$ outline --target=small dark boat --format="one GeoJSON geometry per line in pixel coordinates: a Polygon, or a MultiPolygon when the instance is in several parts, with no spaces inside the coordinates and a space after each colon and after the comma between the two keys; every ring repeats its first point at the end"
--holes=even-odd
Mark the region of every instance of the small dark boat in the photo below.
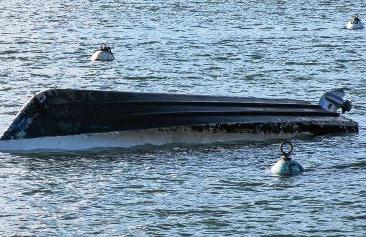
{"type": "Polygon", "coordinates": [[[337,110],[341,108],[343,112],[351,110],[351,102],[343,100],[344,92],[340,90],[335,90],[324,94],[318,106],[305,101],[285,99],[269,99],[234,97],[144,93],[62,89],[50,89],[42,92],[32,97],[19,113],[12,123],[0,138],[0,150],[36,150],[40,149],[55,150],[69,150],[88,149],[100,147],[127,147],[146,144],[160,144],[181,142],[188,143],[198,143],[257,140],[268,137],[273,138],[280,138],[287,135],[302,134],[312,134],[316,135],[338,133],[358,133],[358,123],[342,116],[337,110]]]}

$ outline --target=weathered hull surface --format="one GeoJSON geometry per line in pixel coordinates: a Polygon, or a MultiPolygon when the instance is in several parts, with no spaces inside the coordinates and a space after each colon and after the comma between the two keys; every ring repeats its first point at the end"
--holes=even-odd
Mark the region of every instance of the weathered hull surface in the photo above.
{"type": "Polygon", "coordinates": [[[287,133],[248,133],[244,131],[240,132],[229,132],[222,130],[202,129],[182,128],[152,129],[124,131],[101,133],[96,133],[76,135],[62,136],[45,137],[22,139],[15,139],[0,141],[0,151],[17,152],[45,151],[50,152],[57,152],[68,151],[101,149],[112,148],[128,148],[146,145],[152,145],[157,146],[169,144],[184,144],[188,145],[221,143],[228,144],[233,144],[257,141],[262,141],[278,139],[288,139],[297,136],[305,136],[310,134],[304,133],[297,133],[293,134],[287,133]]]}
{"type": "MultiPolygon", "coordinates": [[[[328,111],[304,101],[283,99],[267,99],[232,97],[181,95],[145,93],[115,92],[57,89],[44,91],[35,95],[19,113],[13,122],[0,138],[4,141],[25,140],[38,138],[69,136],[91,134],[112,134],[116,132],[120,134],[127,131],[140,131],[140,135],[147,134],[147,131],[163,129],[165,132],[179,134],[176,130],[216,134],[236,134],[234,140],[249,139],[255,135],[267,135],[274,136],[282,134],[325,134],[351,132],[359,132],[357,123],[344,117],[337,113],[328,111]]],[[[177,142],[173,140],[168,139],[166,143],[177,142]]],[[[194,139],[189,143],[195,143],[194,139]]]]}

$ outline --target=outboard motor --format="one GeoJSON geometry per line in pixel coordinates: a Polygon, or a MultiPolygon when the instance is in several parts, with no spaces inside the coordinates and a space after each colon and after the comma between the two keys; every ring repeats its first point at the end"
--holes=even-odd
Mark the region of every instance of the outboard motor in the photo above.
{"type": "Polygon", "coordinates": [[[330,91],[323,94],[319,101],[319,106],[324,109],[333,112],[337,112],[338,109],[341,108],[343,113],[350,111],[352,108],[352,102],[349,100],[342,100],[345,95],[344,89],[336,89],[331,91],[330,91]]]}

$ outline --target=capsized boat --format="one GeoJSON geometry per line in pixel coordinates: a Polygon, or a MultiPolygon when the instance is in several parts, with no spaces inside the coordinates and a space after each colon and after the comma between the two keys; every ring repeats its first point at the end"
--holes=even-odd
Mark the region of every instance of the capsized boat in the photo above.
{"type": "Polygon", "coordinates": [[[97,148],[120,147],[128,147],[147,144],[160,145],[170,143],[201,143],[247,141],[262,140],[268,138],[284,138],[290,135],[305,134],[312,134],[317,135],[339,133],[358,133],[358,124],[350,119],[344,117],[337,110],[342,109],[343,113],[349,111],[352,106],[349,100],[343,100],[344,91],[340,89],[328,92],[323,95],[317,105],[302,100],[253,98],[239,97],[145,93],[89,90],[61,89],[50,89],[34,95],[22,109],[0,138],[0,151],[19,151],[42,150],[56,151],[63,150],[81,150],[97,148]]]}

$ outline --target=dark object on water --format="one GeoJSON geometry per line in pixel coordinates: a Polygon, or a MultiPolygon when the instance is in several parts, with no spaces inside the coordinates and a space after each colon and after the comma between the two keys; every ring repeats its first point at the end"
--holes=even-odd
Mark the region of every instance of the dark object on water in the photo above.
{"type": "Polygon", "coordinates": [[[359,14],[356,14],[352,16],[351,24],[352,23],[353,24],[357,24],[361,21],[358,15],[359,14]]]}
{"type": "Polygon", "coordinates": [[[23,108],[2,136],[1,140],[73,135],[94,133],[176,127],[188,127],[196,131],[206,130],[213,131],[219,130],[227,133],[271,134],[294,133],[310,133],[314,135],[350,132],[358,132],[358,124],[353,121],[342,116],[335,111],[346,103],[341,99],[343,91],[337,89],[327,96],[323,96],[320,104],[332,108],[329,110],[302,100],[278,99],[268,99],[233,97],[165,94],[124,92],[62,89],[50,89],[42,92],[34,96],[23,108]],[[330,101],[328,97],[334,99],[330,101]]]}
{"type": "Polygon", "coordinates": [[[107,46],[104,42],[103,44],[102,42],[100,50],[106,52],[108,52],[112,54],[111,47],[107,46]]]}
{"type": "Polygon", "coordinates": [[[280,146],[280,150],[282,154],[281,159],[286,160],[284,161],[289,161],[291,160],[290,156],[293,150],[293,146],[291,142],[287,141],[285,142],[283,142],[280,146]],[[286,145],[290,146],[289,147],[288,151],[286,153],[285,148],[286,145]]]}

